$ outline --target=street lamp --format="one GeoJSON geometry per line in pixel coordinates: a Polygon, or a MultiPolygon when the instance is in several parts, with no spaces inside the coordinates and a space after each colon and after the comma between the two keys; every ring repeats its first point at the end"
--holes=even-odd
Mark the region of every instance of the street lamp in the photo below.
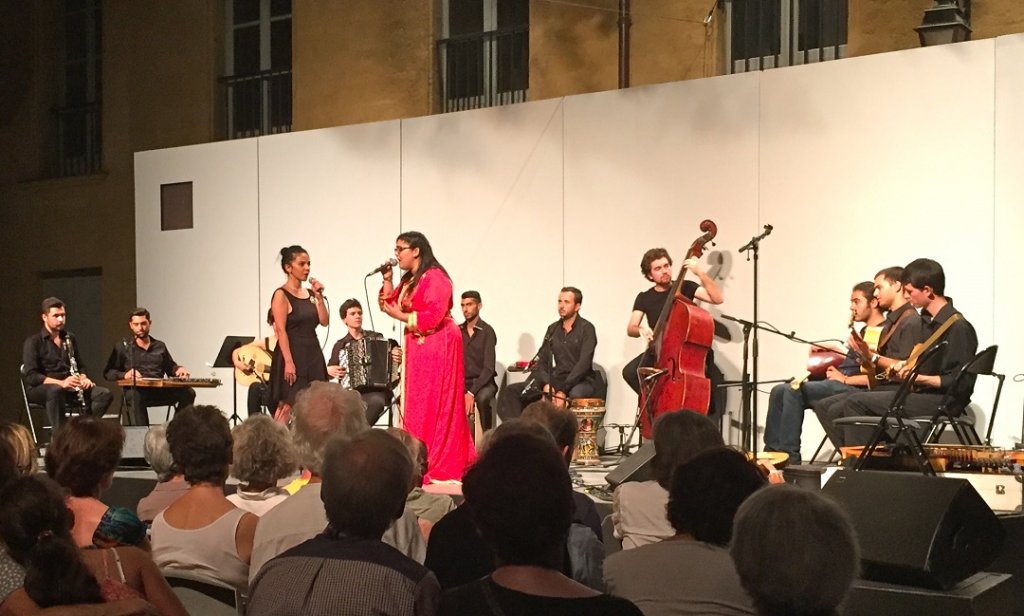
{"type": "Polygon", "coordinates": [[[934,5],[925,9],[921,25],[915,28],[919,36],[921,46],[923,47],[969,40],[972,31],[970,25],[970,0],[934,0],[934,5]]]}

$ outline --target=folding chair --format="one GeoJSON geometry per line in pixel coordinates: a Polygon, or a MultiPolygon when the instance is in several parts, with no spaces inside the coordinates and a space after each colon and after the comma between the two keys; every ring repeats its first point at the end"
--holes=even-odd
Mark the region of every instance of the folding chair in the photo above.
{"type": "Polygon", "coordinates": [[[924,441],[929,444],[938,442],[947,426],[951,427],[960,443],[964,445],[981,445],[990,443],[991,433],[1001,393],[1005,375],[993,372],[998,346],[992,345],[977,354],[959,370],[953,384],[943,397],[935,413],[930,416],[915,417],[911,419],[930,427],[924,441]],[[980,375],[995,377],[998,381],[997,391],[993,404],[985,441],[980,438],[974,424],[974,419],[965,412],[970,402],[970,396],[957,398],[956,393],[967,389],[962,384],[968,379],[980,375]]]}
{"type": "Polygon", "coordinates": [[[875,425],[875,429],[871,438],[854,463],[853,467],[855,471],[863,470],[866,463],[878,446],[883,436],[888,434],[889,430],[895,429],[895,433],[891,435],[893,442],[898,444],[902,436],[906,438],[909,447],[923,474],[933,476],[935,472],[927,457],[919,433],[922,425],[906,417],[904,410],[905,401],[910,394],[923,366],[941,349],[947,345],[946,341],[941,341],[924,352],[919,358],[916,366],[900,386],[882,417],[850,417],[837,419],[833,425],[875,425]]]}

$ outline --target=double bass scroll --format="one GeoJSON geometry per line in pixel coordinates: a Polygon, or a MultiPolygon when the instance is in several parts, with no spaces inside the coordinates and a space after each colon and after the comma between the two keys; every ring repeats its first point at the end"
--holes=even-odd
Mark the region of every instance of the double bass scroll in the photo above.
{"type": "Polygon", "coordinates": [[[683,409],[707,414],[711,397],[711,381],[705,375],[705,361],[714,336],[714,321],[710,314],[681,294],[687,259],[701,257],[706,246],[717,234],[717,225],[707,218],[700,225],[701,235],[691,244],[679,273],[655,326],[652,344],[657,358],[654,368],[664,371],[647,391],[642,390],[640,400],[642,435],[651,439],[653,421],[663,413],[683,409]]]}

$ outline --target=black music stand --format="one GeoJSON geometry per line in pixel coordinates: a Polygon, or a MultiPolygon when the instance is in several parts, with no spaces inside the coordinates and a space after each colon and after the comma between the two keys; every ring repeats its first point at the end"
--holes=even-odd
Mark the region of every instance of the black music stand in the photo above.
{"type": "Polygon", "coordinates": [[[212,365],[213,368],[232,368],[232,385],[233,399],[232,414],[228,421],[236,425],[241,421],[241,417],[237,413],[237,378],[234,369],[234,365],[232,357],[234,350],[255,340],[255,336],[226,336],[219,351],[212,365]]]}

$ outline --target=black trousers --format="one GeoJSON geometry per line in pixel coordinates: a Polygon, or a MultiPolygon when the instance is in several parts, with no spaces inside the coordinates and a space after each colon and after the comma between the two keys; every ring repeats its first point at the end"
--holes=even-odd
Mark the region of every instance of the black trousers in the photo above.
{"type": "Polygon", "coordinates": [[[366,405],[366,418],[368,423],[371,427],[376,424],[379,419],[390,405],[394,394],[389,390],[369,390],[359,392],[362,399],[366,405]]]}
{"type": "Polygon", "coordinates": [[[492,381],[480,389],[475,396],[475,403],[479,420],[484,430],[490,430],[494,425],[494,419],[495,405],[498,389],[496,384],[492,381]]]}
{"type": "MultiPolygon", "coordinates": [[[[875,428],[871,426],[835,426],[833,422],[837,419],[845,417],[868,416],[882,416],[890,406],[899,386],[884,386],[883,390],[853,392],[829,397],[815,404],[814,409],[828,436],[835,447],[863,445],[868,442],[875,428]]],[[[904,403],[904,412],[907,417],[930,415],[935,412],[943,396],[937,393],[910,393],[904,403]]]]}
{"type": "Polygon", "coordinates": [[[265,407],[272,413],[274,409],[270,409],[269,404],[269,385],[257,382],[252,384],[248,387],[246,407],[248,416],[251,416],[263,413],[265,407]]]}
{"type": "Polygon", "coordinates": [[[139,426],[150,426],[148,407],[155,406],[174,406],[176,410],[192,404],[195,398],[195,390],[191,388],[179,388],[125,387],[124,392],[125,398],[129,406],[132,425],[139,426]]]}
{"type": "MultiPolygon", "coordinates": [[[[523,401],[522,396],[526,382],[508,385],[502,395],[502,399],[498,409],[498,414],[503,421],[518,418],[522,413],[525,406],[542,398],[542,393],[523,401]]],[[[572,387],[567,394],[569,399],[582,398],[591,398],[604,396],[588,381],[584,381],[572,387]]]]}
{"type": "Polygon", "coordinates": [[[652,348],[648,348],[645,352],[640,354],[623,367],[622,374],[623,378],[635,393],[639,395],[640,391],[640,380],[637,371],[639,367],[645,367],[654,366],[657,361],[656,354],[652,348]]]}
{"type": "MultiPolygon", "coordinates": [[[[53,430],[56,430],[67,417],[67,409],[79,407],[76,392],[64,389],[57,385],[40,385],[27,390],[26,395],[30,403],[44,405],[53,430]]],[[[109,407],[113,398],[109,390],[100,386],[96,386],[83,392],[87,407],[85,412],[98,417],[103,415],[109,407]]]]}

